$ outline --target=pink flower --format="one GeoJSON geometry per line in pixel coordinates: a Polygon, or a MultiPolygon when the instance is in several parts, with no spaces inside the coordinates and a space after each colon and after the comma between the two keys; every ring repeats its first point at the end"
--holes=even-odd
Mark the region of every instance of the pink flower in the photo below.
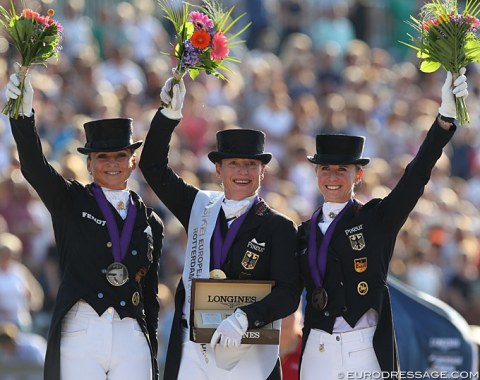
{"type": "Polygon", "coordinates": [[[227,38],[224,36],[222,32],[217,32],[213,37],[212,41],[212,45],[210,55],[211,59],[216,61],[219,62],[221,61],[228,56],[229,53],[228,42],[227,38]]]}
{"type": "Polygon", "coordinates": [[[213,28],[213,23],[208,16],[202,13],[197,11],[194,11],[190,13],[190,19],[194,25],[195,30],[204,30],[213,28]]]}
{"type": "Polygon", "coordinates": [[[25,9],[23,12],[23,16],[27,19],[33,19],[37,20],[36,19],[41,16],[40,15],[39,13],[34,11],[30,9],[25,9]]]}

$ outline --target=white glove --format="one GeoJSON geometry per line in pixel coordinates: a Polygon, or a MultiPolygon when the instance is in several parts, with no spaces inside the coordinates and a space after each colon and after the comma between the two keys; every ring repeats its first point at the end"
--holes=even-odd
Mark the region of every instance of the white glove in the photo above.
{"type": "Polygon", "coordinates": [[[227,348],[238,347],[240,346],[242,337],[248,329],[248,319],[246,313],[240,309],[236,309],[234,313],[222,321],[214,333],[211,340],[210,344],[213,350],[220,339],[220,345],[227,348]]]}
{"type": "MultiPolygon", "coordinates": [[[[21,105],[19,110],[19,114],[24,116],[29,117],[33,115],[33,88],[30,81],[30,74],[26,74],[24,81],[23,96],[21,105]]],[[[20,96],[22,92],[19,87],[20,85],[20,80],[17,74],[12,74],[6,88],[5,92],[7,99],[16,99],[20,96]]]]}
{"type": "Polygon", "coordinates": [[[164,105],[164,108],[162,108],[161,113],[168,118],[174,120],[178,120],[183,117],[182,113],[182,109],[185,96],[186,90],[184,82],[182,77],[179,83],[174,85],[171,91],[173,76],[167,80],[160,93],[160,97],[164,105]],[[169,93],[172,92],[172,95],[169,93]]]}
{"type": "Polygon", "coordinates": [[[437,111],[443,116],[452,118],[456,118],[456,108],[455,97],[459,98],[468,96],[467,84],[465,75],[466,69],[462,67],[459,71],[459,75],[457,79],[453,82],[453,89],[452,86],[452,82],[453,80],[451,72],[447,72],[447,76],[444,84],[442,87],[442,98],[440,107],[437,111]]]}

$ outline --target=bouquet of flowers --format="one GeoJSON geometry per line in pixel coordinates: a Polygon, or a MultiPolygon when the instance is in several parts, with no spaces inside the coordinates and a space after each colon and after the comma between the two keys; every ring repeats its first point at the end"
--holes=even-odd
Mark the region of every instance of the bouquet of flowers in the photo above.
{"type": "Polygon", "coordinates": [[[63,29],[61,25],[51,18],[54,14],[54,10],[49,10],[47,15],[42,15],[30,9],[26,8],[17,16],[13,0],[10,0],[12,10],[8,10],[0,5],[0,26],[4,29],[11,40],[13,45],[18,51],[21,57],[21,66],[19,72],[21,95],[16,99],[10,99],[4,107],[2,113],[17,119],[22,100],[24,80],[30,66],[34,64],[39,64],[46,66],[47,59],[58,56],[58,53],[61,48],[62,34],[63,29]]]}
{"type": "MultiPolygon", "coordinates": [[[[467,0],[463,12],[458,12],[457,0],[432,0],[421,8],[418,18],[410,16],[411,21],[405,21],[417,31],[419,36],[408,35],[412,43],[402,43],[416,50],[418,59],[422,60],[420,70],[427,73],[434,72],[441,66],[447,71],[452,72],[454,79],[458,76],[459,69],[473,62],[480,62],[480,45],[479,32],[480,22],[477,17],[480,12],[480,0],[467,0]]],[[[459,98],[455,97],[458,122],[463,125],[469,123],[469,114],[463,97],[459,98]]]]}
{"type": "Polygon", "coordinates": [[[222,63],[226,61],[239,62],[237,58],[229,56],[230,48],[245,41],[236,38],[249,27],[250,23],[234,34],[226,36],[231,29],[245,14],[241,15],[234,19],[230,19],[234,6],[225,11],[217,0],[203,0],[201,5],[193,5],[183,1],[181,7],[176,9],[171,0],[157,0],[164,13],[164,17],[172,23],[176,32],[176,44],[173,51],[170,55],[176,57],[178,61],[175,71],[173,86],[187,72],[193,80],[199,75],[201,70],[225,80],[225,76],[218,70],[232,71],[222,63]]]}

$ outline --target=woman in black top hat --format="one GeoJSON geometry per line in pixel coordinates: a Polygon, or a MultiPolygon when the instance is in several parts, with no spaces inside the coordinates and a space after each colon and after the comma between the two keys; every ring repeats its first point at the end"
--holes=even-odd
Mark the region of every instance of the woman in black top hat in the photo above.
{"type": "MultiPolygon", "coordinates": [[[[158,379],[156,334],[159,308],[156,296],[158,285],[158,262],[162,249],[163,227],[161,219],[145,205],[140,197],[128,188],[128,180],[136,165],[135,151],[143,141],[132,142],[132,120],[123,118],[92,121],[85,124],[86,144],[77,150],[87,156],[87,167],[93,179],[91,184],[85,185],[62,177],[46,160],[36,128],[33,107],[33,91],[28,74],[24,86],[22,104],[19,119],[10,118],[14,138],[17,144],[22,173],[37,192],[51,214],[59,257],[62,280],[58,292],[49,333],[44,375],[47,380],[106,379],[113,380],[158,379]]],[[[8,99],[16,99],[20,94],[18,75],[12,74],[5,93],[8,99]]]]}
{"type": "Polygon", "coordinates": [[[187,183],[175,173],[168,164],[168,153],[171,136],[182,116],[181,111],[186,90],[183,81],[173,87],[173,96],[168,95],[171,85],[171,77],[162,89],[161,96],[163,103],[169,105],[157,111],[147,135],[139,166],[147,181],[158,196],[183,225],[188,235],[184,271],[175,296],[175,313],[166,360],[165,379],[253,379],[260,380],[281,378],[278,354],[278,345],[240,345],[242,336],[248,329],[262,327],[272,322],[280,325],[280,319],[294,312],[299,304],[298,267],[295,256],[296,250],[296,225],[289,219],[270,208],[258,194],[266,167],[272,156],[264,151],[265,135],[258,130],[236,129],[217,132],[217,150],[208,155],[223,186],[223,192],[201,190],[187,183]],[[271,293],[262,300],[236,309],[232,315],[222,321],[216,329],[209,345],[194,343],[188,330],[192,278],[210,278],[252,280],[272,280],[276,283],[271,293]]]}
{"type": "Polygon", "coordinates": [[[465,69],[462,69],[452,88],[452,76],[449,72],[442,90],[442,100],[439,113],[414,159],[408,165],[398,183],[385,198],[371,200],[363,205],[354,198],[354,188],[361,180],[364,167],[370,159],[362,156],[364,138],[359,136],[335,135],[316,135],[316,155],[307,157],[315,166],[319,190],[325,202],[313,213],[312,218],[299,226],[299,245],[301,272],[306,289],[306,307],[304,323],[303,348],[300,376],[300,380],[311,380],[320,378],[358,378],[367,372],[380,371],[390,371],[389,378],[395,378],[398,370],[398,361],[389,294],[386,282],[389,262],[392,256],[397,234],[423,192],[435,163],[441,156],[443,147],[449,142],[456,128],[454,121],[456,114],[454,97],[468,96],[465,69]]]}

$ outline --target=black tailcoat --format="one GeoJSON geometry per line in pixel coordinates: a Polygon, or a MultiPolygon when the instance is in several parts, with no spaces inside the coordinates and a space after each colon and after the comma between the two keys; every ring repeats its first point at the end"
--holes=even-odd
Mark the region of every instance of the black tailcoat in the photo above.
{"type": "MultiPolygon", "coordinates": [[[[308,248],[311,220],[304,223],[299,227],[299,245],[301,272],[306,289],[306,306],[304,326],[304,347],[311,328],[320,329],[332,334],[335,318],[341,316],[353,327],[362,315],[371,308],[378,312],[379,320],[373,340],[375,351],[382,371],[396,371],[398,367],[398,359],[391,310],[390,297],[386,282],[389,265],[393,252],[397,234],[424,191],[425,186],[429,180],[433,167],[442,154],[442,150],[454,133],[455,125],[448,131],[441,128],[435,121],[415,157],[408,165],[398,183],[384,199],[373,199],[363,206],[356,201],[341,217],[336,226],[327,251],[327,264],[323,287],[327,290],[329,300],[326,308],[322,311],[314,309],[311,302],[313,291],[315,287],[311,277],[308,259],[308,248]]],[[[322,232],[317,225],[317,250],[323,238],[322,232]]]]}
{"type": "MultiPolygon", "coordinates": [[[[26,118],[11,119],[12,130],[18,149],[22,173],[30,184],[34,187],[51,215],[60,263],[61,283],[58,292],[49,333],[44,375],[46,380],[60,380],[60,353],[61,323],[64,316],[77,301],[82,299],[89,303],[100,316],[108,307],[114,307],[122,319],[126,317],[135,318],[141,327],[150,346],[153,375],[152,379],[158,379],[157,352],[157,335],[159,304],[157,299],[158,279],[158,263],[161,253],[163,234],[163,222],[151,209],[147,207],[136,193],[131,192],[137,211],[131,240],[125,257],[122,261],[129,271],[129,282],[117,288],[106,281],[106,268],[114,261],[109,236],[104,217],[91,191],[91,185],[85,186],[76,181],[65,179],[49,164],[43,154],[40,140],[36,131],[34,117],[26,118]],[[131,299],[135,292],[140,293],[140,302],[136,307],[131,299]],[[145,271],[145,275],[141,275],[139,271],[145,271]],[[146,232],[151,229],[150,237],[146,232]]],[[[112,207],[120,232],[124,221],[112,207]]]]}
{"type": "MultiPolygon", "coordinates": [[[[260,301],[241,308],[246,312],[250,328],[263,326],[273,321],[284,317],[295,311],[300,301],[298,263],[295,257],[297,245],[296,238],[296,226],[291,220],[271,209],[262,199],[258,204],[251,208],[238,233],[228,254],[227,260],[222,268],[229,279],[275,280],[275,286],[271,294],[260,301]],[[240,265],[248,249],[247,244],[254,238],[259,242],[265,243],[265,251],[260,253],[260,257],[252,270],[246,270],[240,265]]],[[[174,129],[178,122],[165,118],[161,112],[157,112],[146,138],[139,166],[149,184],[162,201],[179,220],[187,231],[192,206],[198,189],[184,182],[168,165],[168,157],[169,143],[174,129]]],[[[185,294],[184,284],[180,281],[175,297],[175,314],[168,348],[165,373],[165,380],[176,380],[180,364],[182,345],[182,329],[181,320],[185,294]]],[[[279,362],[269,379],[280,379],[279,362]]],[[[219,211],[226,230],[226,223],[223,211],[219,211]]]]}

